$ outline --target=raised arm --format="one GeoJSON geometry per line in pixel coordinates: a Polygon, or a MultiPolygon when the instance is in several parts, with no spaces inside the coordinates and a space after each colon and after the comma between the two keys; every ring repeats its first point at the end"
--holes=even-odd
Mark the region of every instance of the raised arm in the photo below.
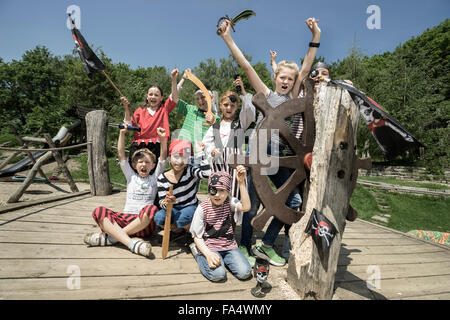
{"type": "Polygon", "coordinates": [[[171,87],[172,91],[171,95],[171,99],[175,104],[178,103],[179,97],[178,91],[177,88],[177,78],[179,73],[178,69],[175,68],[171,73],[171,82],[172,86],[171,87]]]}
{"type": "Polygon", "coordinates": [[[160,155],[159,160],[162,161],[166,160],[167,156],[167,135],[165,129],[161,127],[159,127],[157,128],[157,132],[160,142],[160,155]]]}
{"type": "Polygon", "coordinates": [[[298,97],[300,90],[301,85],[304,79],[308,77],[310,71],[314,61],[320,42],[321,31],[318,25],[319,21],[314,18],[309,18],[306,20],[306,24],[312,34],[312,38],[311,42],[313,46],[309,46],[308,50],[303,62],[300,72],[293,89],[293,97],[298,97]],[[318,44],[315,47],[314,44],[318,44]]]}
{"type": "Polygon", "coordinates": [[[275,73],[277,68],[276,57],[277,57],[277,53],[276,51],[268,50],[270,51],[270,55],[271,57],[270,62],[273,72],[275,73]]]}
{"type": "Polygon", "coordinates": [[[220,27],[222,32],[220,35],[230,50],[230,51],[234,58],[244,71],[246,74],[252,86],[257,93],[261,92],[268,96],[270,92],[268,88],[260,78],[256,72],[232,38],[230,33],[231,25],[229,20],[225,20],[220,27]]]}
{"type": "Polygon", "coordinates": [[[120,98],[123,104],[124,108],[124,120],[127,124],[131,125],[131,111],[129,102],[126,97],[123,96],[120,98]]]}
{"type": "MultiPolygon", "coordinates": [[[[121,129],[119,133],[118,144],[118,157],[119,161],[122,161],[127,159],[125,152],[125,139],[127,131],[127,129],[125,128],[126,129],[121,129]]],[[[124,125],[126,126],[126,124],[124,125]]]]}

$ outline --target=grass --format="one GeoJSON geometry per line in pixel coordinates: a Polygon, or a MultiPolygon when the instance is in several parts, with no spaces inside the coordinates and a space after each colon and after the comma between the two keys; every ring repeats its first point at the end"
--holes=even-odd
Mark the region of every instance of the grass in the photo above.
{"type": "Polygon", "coordinates": [[[386,213],[378,208],[377,201],[374,196],[370,191],[375,192],[381,201],[380,205],[386,205],[390,207],[390,212],[388,212],[391,216],[388,223],[383,225],[402,232],[407,232],[411,230],[423,230],[445,232],[450,232],[450,199],[445,197],[440,197],[422,196],[406,194],[393,193],[378,189],[359,185],[357,185],[353,193],[351,200],[351,204],[359,213],[358,217],[364,220],[374,222],[370,220],[372,216],[386,213]]]}
{"type": "Polygon", "coordinates": [[[402,186],[425,188],[440,190],[446,190],[450,189],[450,187],[446,185],[430,183],[430,182],[409,181],[388,177],[365,177],[358,176],[358,180],[363,180],[368,181],[385,183],[402,186]]]}

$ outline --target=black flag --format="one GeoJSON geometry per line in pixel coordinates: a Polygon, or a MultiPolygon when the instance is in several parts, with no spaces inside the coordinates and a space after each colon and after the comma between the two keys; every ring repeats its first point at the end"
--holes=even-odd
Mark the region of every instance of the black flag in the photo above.
{"type": "Polygon", "coordinates": [[[359,110],[363,118],[377,143],[382,150],[385,156],[390,160],[399,155],[403,156],[407,150],[425,146],[419,141],[399,123],[391,116],[380,107],[371,99],[351,85],[341,80],[332,80],[330,82],[344,88],[348,91],[359,110]]]}
{"type": "Polygon", "coordinates": [[[337,230],[335,226],[320,212],[315,209],[313,209],[308,223],[304,232],[310,234],[317,247],[320,254],[322,255],[323,253],[327,254],[329,251],[330,245],[336,234],[337,230]]]}
{"type": "Polygon", "coordinates": [[[78,52],[84,67],[89,78],[92,79],[94,73],[105,69],[105,67],[101,60],[98,58],[88,45],[86,41],[79,31],[76,27],[69,13],[70,24],[71,23],[72,34],[76,44],[78,52]]]}

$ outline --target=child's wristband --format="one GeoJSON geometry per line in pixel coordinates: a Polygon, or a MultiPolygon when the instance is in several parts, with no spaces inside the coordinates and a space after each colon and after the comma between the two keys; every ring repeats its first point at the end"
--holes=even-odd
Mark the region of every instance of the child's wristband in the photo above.
{"type": "Polygon", "coordinates": [[[320,46],[320,42],[310,42],[309,45],[309,47],[314,47],[319,48],[320,46]]]}

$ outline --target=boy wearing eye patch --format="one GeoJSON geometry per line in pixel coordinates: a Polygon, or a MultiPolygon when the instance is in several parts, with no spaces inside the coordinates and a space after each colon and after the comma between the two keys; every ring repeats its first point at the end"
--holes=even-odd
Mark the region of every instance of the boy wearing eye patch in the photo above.
{"type": "Polygon", "coordinates": [[[190,229],[196,247],[200,253],[194,255],[199,267],[201,273],[209,280],[213,282],[221,282],[226,280],[226,265],[239,280],[245,280],[252,276],[252,269],[246,258],[238,248],[234,234],[234,229],[232,219],[236,222],[242,221],[242,213],[250,210],[250,201],[246,185],[246,169],[241,164],[236,168],[241,197],[241,202],[236,198],[230,196],[232,178],[230,174],[224,171],[220,171],[212,173],[208,180],[208,198],[201,202],[194,214],[190,229]]]}

